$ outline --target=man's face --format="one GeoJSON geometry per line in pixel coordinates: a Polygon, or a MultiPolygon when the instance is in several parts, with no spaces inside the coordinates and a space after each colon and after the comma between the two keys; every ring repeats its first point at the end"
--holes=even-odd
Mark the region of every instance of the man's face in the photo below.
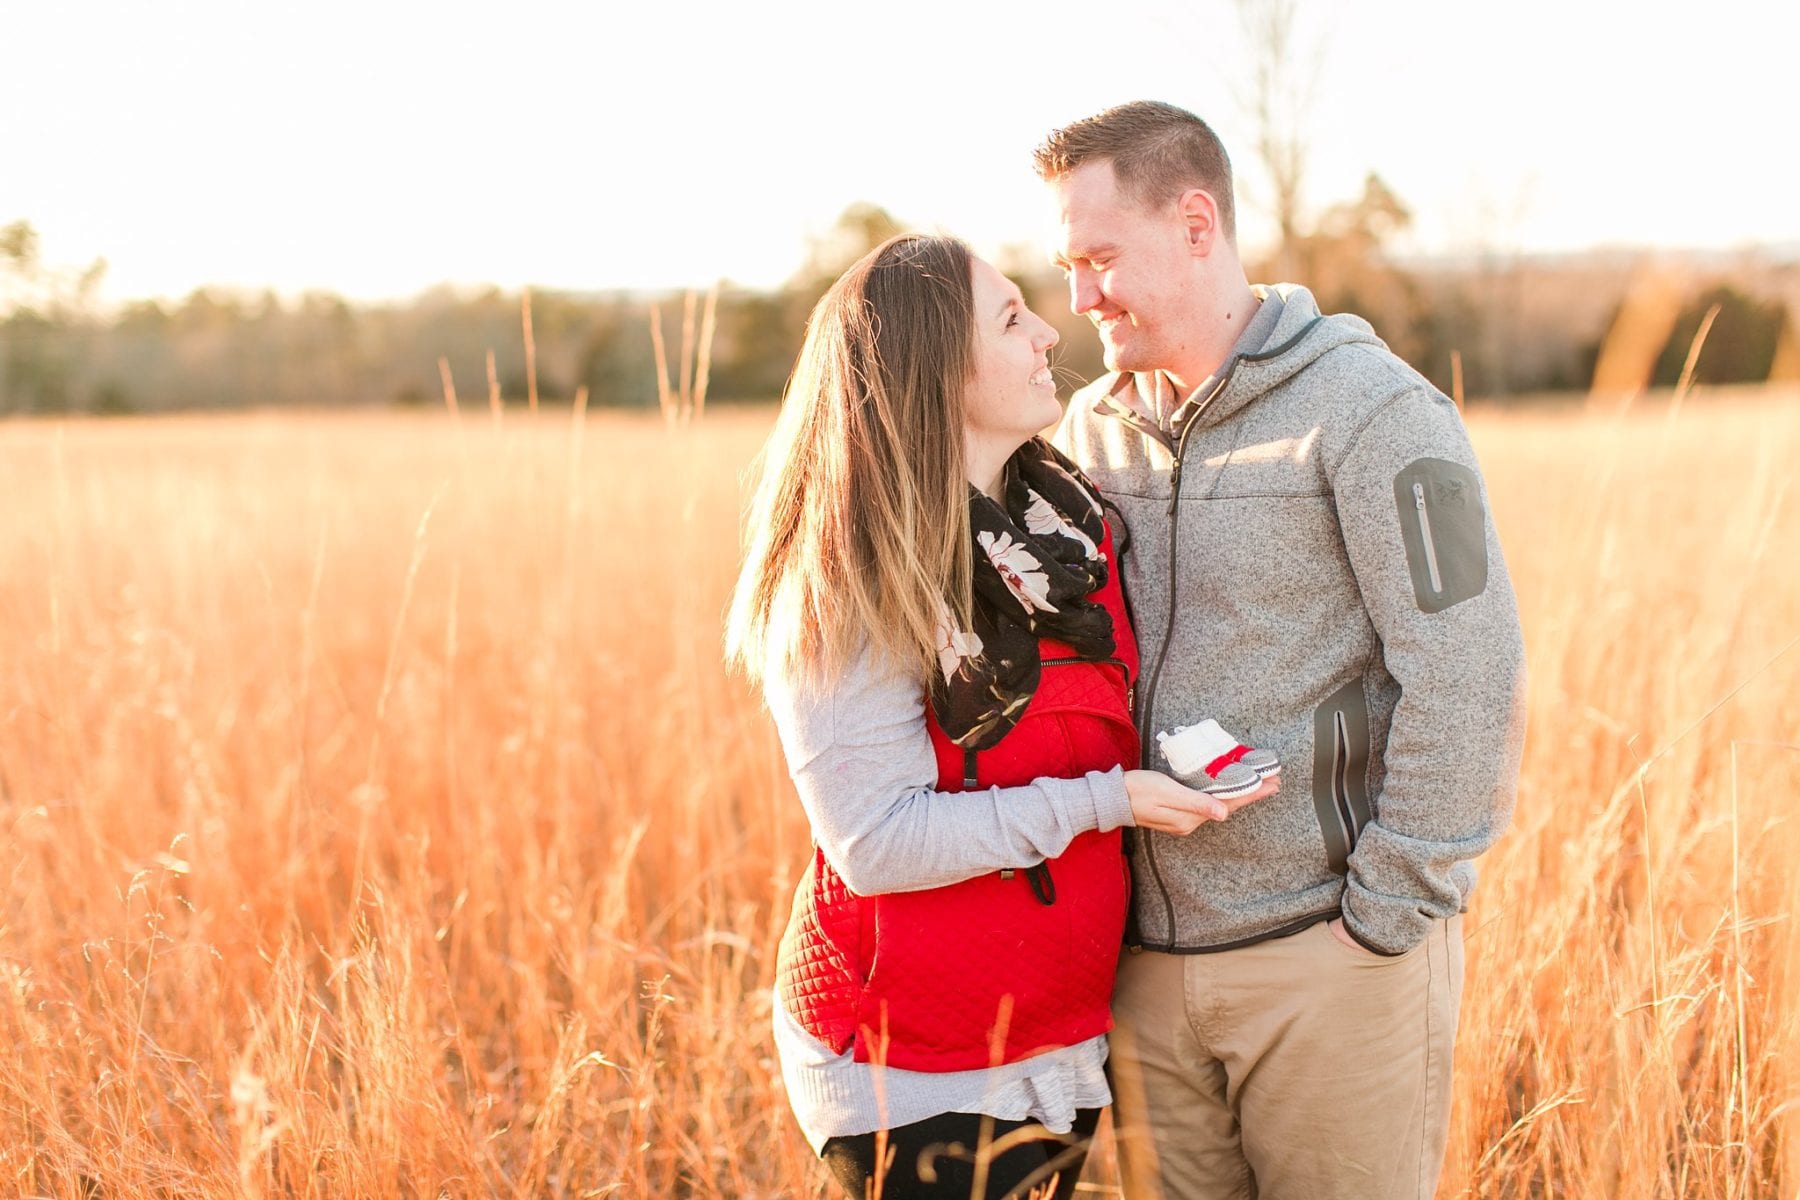
{"type": "Polygon", "coordinates": [[[1107,368],[1114,371],[1146,371],[1172,366],[1184,351],[1180,331],[1183,315],[1189,311],[1193,256],[1183,220],[1174,201],[1153,210],[1120,189],[1110,160],[1086,163],[1051,184],[1059,224],[1055,260],[1069,281],[1072,312],[1090,317],[1100,334],[1107,368]]]}

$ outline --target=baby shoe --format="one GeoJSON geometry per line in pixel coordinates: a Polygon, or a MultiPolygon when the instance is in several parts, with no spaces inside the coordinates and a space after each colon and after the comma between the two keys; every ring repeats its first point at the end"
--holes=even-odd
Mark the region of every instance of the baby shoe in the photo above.
{"type": "Polygon", "coordinates": [[[1177,776],[1195,780],[1192,786],[1219,798],[1233,798],[1254,792],[1264,780],[1278,776],[1281,769],[1279,759],[1273,752],[1244,746],[1221,728],[1215,720],[1207,719],[1195,725],[1178,727],[1173,731],[1158,733],[1157,739],[1167,760],[1177,776]],[[1199,782],[1199,775],[1210,779],[1210,783],[1199,782]]]}

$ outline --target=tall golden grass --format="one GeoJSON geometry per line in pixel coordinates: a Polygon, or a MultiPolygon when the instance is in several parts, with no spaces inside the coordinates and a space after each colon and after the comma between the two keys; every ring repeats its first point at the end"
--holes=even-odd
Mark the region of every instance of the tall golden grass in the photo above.
{"type": "MultiPolygon", "coordinates": [[[[535,420],[267,416],[0,427],[0,1193],[63,1198],[181,1196],[819,1196],[827,1188],[780,1095],[767,1031],[773,950],[808,843],[766,716],[718,664],[720,614],[735,567],[742,471],[767,429],[767,414],[725,415],[670,433],[656,420],[595,416],[583,426],[545,411],[535,420]]],[[[1446,1196],[1763,1197],[1800,1195],[1800,827],[1800,648],[1800,496],[1800,396],[1765,395],[1617,415],[1476,415],[1472,420],[1522,604],[1532,667],[1532,728],[1515,829],[1487,860],[1474,911],[1446,1196]]],[[[1113,1157],[1102,1147],[1085,1188],[1110,1194],[1113,1157]]]]}

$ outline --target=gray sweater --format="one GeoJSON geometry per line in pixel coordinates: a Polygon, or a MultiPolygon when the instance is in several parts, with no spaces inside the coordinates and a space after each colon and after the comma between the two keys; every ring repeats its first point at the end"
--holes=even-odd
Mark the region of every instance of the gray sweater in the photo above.
{"type": "Polygon", "coordinates": [[[1476,878],[1472,860],[1498,838],[1510,816],[1523,740],[1523,650],[1516,606],[1473,452],[1456,408],[1353,316],[1322,316],[1304,288],[1257,289],[1265,304],[1231,361],[1181,405],[1170,404],[1166,376],[1108,375],[1074,396],[1056,439],[1121,510],[1131,539],[1122,563],[1143,661],[1137,713],[1148,765],[1158,765],[1155,732],[1211,716],[1248,744],[1277,751],[1284,763],[1283,792],[1180,840],[1144,830],[1134,841],[1136,942],[1177,953],[1220,950],[1297,930],[1341,912],[1355,938],[1377,953],[1400,954],[1421,942],[1431,922],[1461,911],[1476,878]],[[1167,430],[1132,411],[1169,413],[1167,430]]]}

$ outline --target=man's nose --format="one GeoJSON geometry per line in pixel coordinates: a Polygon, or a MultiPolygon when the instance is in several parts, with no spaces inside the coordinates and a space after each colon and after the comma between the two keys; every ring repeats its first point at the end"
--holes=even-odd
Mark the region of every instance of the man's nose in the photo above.
{"type": "Polygon", "coordinates": [[[1071,312],[1077,315],[1083,315],[1099,303],[1101,296],[1097,281],[1090,272],[1076,269],[1069,275],[1071,312]]]}

